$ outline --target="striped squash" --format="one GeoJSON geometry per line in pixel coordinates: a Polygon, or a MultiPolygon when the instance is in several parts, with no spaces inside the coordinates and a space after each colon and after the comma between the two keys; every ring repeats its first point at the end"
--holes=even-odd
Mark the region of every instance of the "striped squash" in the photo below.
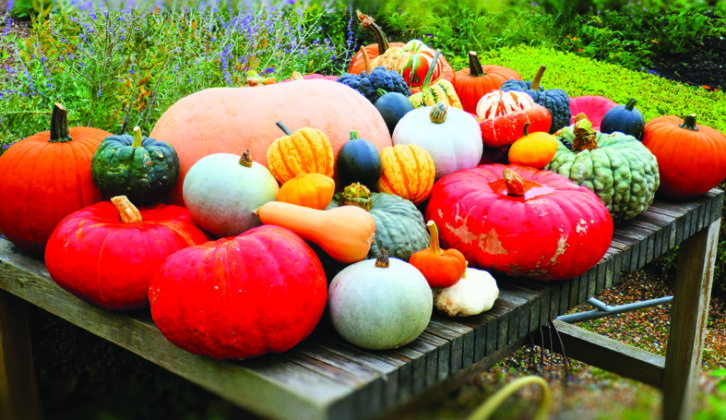
{"type": "Polygon", "coordinates": [[[424,201],[431,192],[435,178],[435,167],[433,159],[425,149],[415,144],[401,144],[387,147],[381,150],[382,174],[378,184],[378,191],[397,195],[411,201],[417,205],[424,201]]]}
{"type": "Polygon", "coordinates": [[[294,159],[302,173],[319,173],[333,178],[335,158],[331,143],[322,131],[309,127],[302,128],[292,133],[283,123],[277,122],[278,127],[287,135],[278,138],[270,145],[267,151],[267,161],[269,170],[281,184],[295,178],[299,173],[291,162],[290,158],[294,159]]]}
{"type": "MultiPolygon", "coordinates": [[[[422,86],[421,91],[410,96],[409,99],[414,108],[428,106],[432,106],[440,102],[452,107],[464,110],[454,87],[450,81],[445,79],[441,79],[434,84],[430,84],[434,66],[430,67],[422,86]]],[[[440,54],[438,49],[432,61],[435,62],[440,54]]]]}

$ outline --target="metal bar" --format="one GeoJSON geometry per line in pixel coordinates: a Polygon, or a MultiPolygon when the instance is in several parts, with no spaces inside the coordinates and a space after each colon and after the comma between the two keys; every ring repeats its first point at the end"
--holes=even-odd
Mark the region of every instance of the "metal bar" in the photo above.
{"type": "Polygon", "coordinates": [[[597,308],[593,310],[560,316],[556,319],[568,323],[576,323],[632,311],[670,303],[672,302],[673,296],[664,297],[615,306],[607,305],[596,299],[588,299],[588,303],[597,308]]]}

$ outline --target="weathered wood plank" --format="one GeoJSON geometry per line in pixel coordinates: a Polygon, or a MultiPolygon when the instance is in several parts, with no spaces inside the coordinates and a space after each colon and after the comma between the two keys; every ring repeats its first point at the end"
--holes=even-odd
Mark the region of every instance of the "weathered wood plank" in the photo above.
{"type": "Polygon", "coordinates": [[[437,382],[446,379],[450,374],[450,363],[451,343],[447,340],[431,333],[425,330],[419,338],[419,339],[436,346],[438,350],[437,361],[437,367],[436,378],[437,382]]]}
{"type": "Polygon", "coordinates": [[[423,388],[426,380],[426,358],[424,353],[410,346],[404,346],[388,351],[389,354],[397,356],[408,361],[407,366],[411,367],[409,378],[406,382],[399,381],[399,387],[398,402],[404,401],[414,395],[423,388]]]}

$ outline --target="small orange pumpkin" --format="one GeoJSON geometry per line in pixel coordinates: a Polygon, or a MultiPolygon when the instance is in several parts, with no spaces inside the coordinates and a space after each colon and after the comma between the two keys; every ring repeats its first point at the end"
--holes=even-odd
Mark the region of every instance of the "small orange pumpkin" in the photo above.
{"type": "Polygon", "coordinates": [[[467,265],[466,258],[461,252],[454,248],[442,250],[439,244],[438,228],[433,220],[428,220],[427,225],[430,235],[430,247],[416,252],[410,258],[409,263],[421,271],[431,287],[440,288],[445,287],[449,287],[457,283],[465,274],[467,265]]]}
{"type": "Polygon", "coordinates": [[[302,172],[307,173],[319,173],[329,177],[333,177],[335,158],[331,144],[324,132],[310,127],[305,127],[292,132],[280,121],[275,124],[286,134],[276,139],[269,147],[267,151],[267,160],[268,168],[278,181],[282,184],[296,177],[297,174],[287,158],[292,156],[299,165],[302,172]]]}
{"type": "Polygon", "coordinates": [[[331,177],[317,173],[304,173],[297,162],[296,158],[292,156],[288,156],[288,165],[296,172],[296,177],[284,183],[278,192],[276,200],[289,203],[322,210],[329,204],[333,197],[335,190],[335,182],[331,177]]]}
{"type": "Polygon", "coordinates": [[[558,148],[558,140],[552,135],[543,131],[528,133],[529,121],[523,127],[524,136],[514,142],[510,148],[508,154],[509,163],[531,166],[540,169],[544,168],[553,159],[558,148]]]}
{"type": "Polygon", "coordinates": [[[382,174],[378,184],[379,191],[397,195],[409,200],[418,205],[426,199],[432,190],[435,177],[435,167],[433,159],[425,149],[415,144],[401,144],[390,147],[381,150],[382,174]]]}
{"type": "Polygon", "coordinates": [[[482,65],[478,59],[476,52],[472,51],[468,53],[469,59],[469,67],[460,70],[455,73],[454,86],[456,92],[462,104],[464,110],[470,113],[475,113],[479,99],[486,94],[492,91],[499,89],[509,79],[522,80],[521,76],[514,70],[509,68],[497,65],[482,65]]]}

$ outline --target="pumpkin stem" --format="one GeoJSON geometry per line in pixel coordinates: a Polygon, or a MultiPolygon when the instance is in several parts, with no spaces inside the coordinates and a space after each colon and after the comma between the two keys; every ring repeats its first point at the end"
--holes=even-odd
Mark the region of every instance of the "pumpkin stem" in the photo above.
{"type": "Polygon", "coordinates": [[[486,75],[475,51],[471,51],[468,53],[469,63],[470,75],[476,77],[486,75]]]}
{"type": "Polygon", "coordinates": [[[436,50],[436,52],[433,57],[423,83],[422,90],[428,88],[430,83],[437,63],[440,55],[441,54],[440,50],[436,50]]]}
{"type": "Polygon", "coordinates": [[[55,143],[62,143],[72,140],[69,133],[67,118],[67,111],[61,104],[57,103],[53,107],[51,119],[50,136],[49,141],[55,143]]]}
{"type": "Polygon", "coordinates": [[[696,114],[689,114],[682,118],[684,119],[683,123],[678,126],[692,131],[698,131],[696,116],[696,114]]]}
{"type": "Polygon", "coordinates": [[[135,126],[133,130],[133,138],[132,147],[141,147],[142,145],[143,139],[141,131],[139,127],[135,126]]]}
{"type": "Polygon", "coordinates": [[[242,154],[239,161],[239,164],[245,167],[251,167],[252,165],[252,161],[251,157],[250,152],[249,150],[245,150],[242,154]]]}
{"type": "Polygon", "coordinates": [[[290,77],[290,80],[295,81],[304,80],[304,79],[303,75],[299,72],[296,71],[292,73],[290,77]]]}
{"type": "Polygon", "coordinates": [[[284,123],[278,121],[276,124],[283,132],[285,135],[289,136],[293,134],[289,129],[284,123]]]}
{"type": "Polygon", "coordinates": [[[361,47],[361,51],[363,58],[365,66],[366,76],[367,77],[370,75],[371,71],[371,62],[366,49],[364,48],[366,47],[361,47]]]}
{"type": "Polygon", "coordinates": [[[356,13],[361,25],[365,28],[372,31],[377,39],[379,55],[381,55],[389,49],[389,44],[385,35],[381,28],[375,22],[373,18],[360,12],[359,10],[356,10],[356,13]]]}
{"type": "Polygon", "coordinates": [[[523,134],[525,137],[528,136],[528,129],[530,125],[529,121],[524,124],[523,130],[523,134]]]}
{"type": "Polygon", "coordinates": [[[513,196],[523,196],[526,192],[523,178],[519,174],[513,170],[507,167],[505,167],[503,171],[503,178],[507,187],[508,195],[513,196]]]}
{"type": "Polygon", "coordinates": [[[440,248],[439,237],[438,229],[435,222],[432,220],[427,221],[427,227],[430,233],[430,248],[432,252],[436,255],[443,253],[440,248]]]}
{"type": "Polygon", "coordinates": [[[625,109],[631,112],[637,103],[637,101],[635,98],[631,98],[627,103],[625,106],[625,109]]]}
{"type": "Polygon", "coordinates": [[[592,150],[597,148],[596,131],[592,129],[592,124],[582,112],[575,117],[576,120],[573,131],[575,138],[573,139],[572,150],[576,153],[586,150],[592,150]]]}
{"type": "Polygon", "coordinates": [[[121,221],[126,224],[141,223],[142,221],[142,216],[140,212],[137,207],[133,205],[125,195],[112,197],[110,200],[117,210],[118,210],[121,221]]]}
{"type": "Polygon", "coordinates": [[[305,174],[302,169],[297,160],[296,156],[292,155],[288,156],[287,155],[287,159],[288,165],[292,171],[295,175],[297,177],[301,176],[305,174]]]}
{"type": "Polygon", "coordinates": [[[377,93],[379,96],[380,97],[388,93],[387,91],[381,88],[377,88],[377,93]]]}
{"type": "Polygon", "coordinates": [[[542,65],[539,69],[532,81],[531,84],[531,89],[532,89],[536,91],[539,89],[539,84],[542,77],[546,68],[546,66],[542,65]]]}
{"type": "Polygon", "coordinates": [[[338,201],[339,206],[352,205],[360,207],[368,211],[371,209],[372,205],[371,191],[365,186],[358,182],[356,182],[345,187],[338,201]]]}
{"type": "Polygon", "coordinates": [[[350,131],[350,140],[353,140],[358,139],[358,132],[354,130],[352,131],[350,131]]]}
{"type": "Polygon", "coordinates": [[[432,123],[439,124],[443,123],[446,121],[448,109],[448,105],[441,102],[439,102],[432,106],[430,113],[430,119],[432,123]]]}
{"type": "Polygon", "coordinates": [[[376,261],[375,266],[381,268],[388,268],[390,264],[388,251],[384,250],[386,249],[381,249],[377,257],[376,261]]]}

